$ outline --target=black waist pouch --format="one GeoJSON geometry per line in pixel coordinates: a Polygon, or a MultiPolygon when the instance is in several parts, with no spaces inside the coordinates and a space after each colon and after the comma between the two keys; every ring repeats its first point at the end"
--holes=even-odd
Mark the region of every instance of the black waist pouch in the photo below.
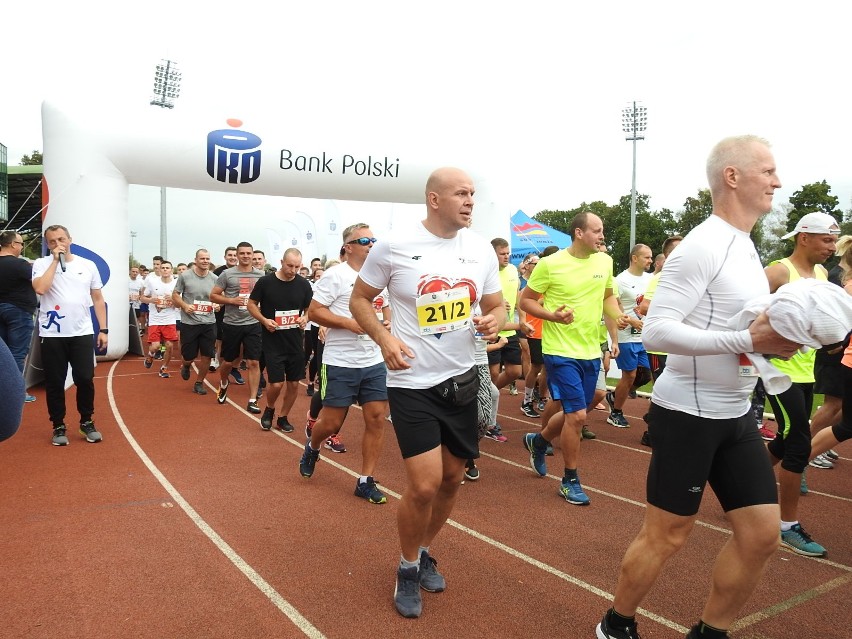
{"type": "Polygon", "coordinates": [[[472,402],[478,394],[480,385],[479,380],[478,368],[475,364],[469,371],[449,378],[431,388],[441,399],[452,405],[463,406],[472,402]]]}

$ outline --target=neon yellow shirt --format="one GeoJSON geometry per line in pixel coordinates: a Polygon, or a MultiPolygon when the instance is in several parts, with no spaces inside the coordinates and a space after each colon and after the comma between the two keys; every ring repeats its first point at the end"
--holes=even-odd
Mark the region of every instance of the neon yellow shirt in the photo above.
{"type": "MultiPolygon", "coordinates": [[[[517,300],[519,284],[519,277],[517,269],[512,263],[499,270],[499,277],[501,284],[504,300],[508,302],[510,307],[508,313],[507,322],[515,322],[515,308],[517,300]]],[[[508,337],[516,335],[516,330],[512,329],[499,331],[498,335],[508,337]]]]}
{"type": "Polygon", "coordinates": [[[574,319],[571,325],[545,321],[543,326],[542,349],[544,354],[587,360],[600,359],[600,330],[605,289],[613,289],[612,257],[603,253],[596,253],[585,259],[580,259],[573,256],[565,249],[540,260],[527,285],[534,291],[545,294],[543,305],[547,311],[554,311],[562,305],[574,311],[574,319]]]}
{"type": "MultiPolygon", "coordinates": [[[[815,383],[814,370],[816,350],[811,349],[805,353],[798,352],[788,360],[772,359],[771,363],[780,371],[788,375],[793,383],[815,383]]],[[[800,274],[787,257],[770,264],[780,263],[787,267],[789,274],[789,283],[801,279],[800,274]]],[[[827,280],[827,275],[824,269],[817,266],[815,270],[815,280],[827,280]]]]}
{"type": "MultiPolygon", "coordinates": [[[[644,294],[644,299],[650,301],[652,300],[656,290],[658,284],[660,279],[661,271],[660,272],[653,274],[649,280],[644,294]]],[[[666,353],[650,351],[646,351],[651,354],[662,355],[666,355],[666,353]]]]}

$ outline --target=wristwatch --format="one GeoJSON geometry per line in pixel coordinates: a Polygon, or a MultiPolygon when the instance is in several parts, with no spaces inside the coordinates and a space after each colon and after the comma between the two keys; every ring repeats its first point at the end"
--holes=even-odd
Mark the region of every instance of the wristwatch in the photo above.
{"type": "Polygon", "coordinates": [[[109,332],[109,330],[105,328],[101,328],[99,331],[99,333],[108,334],[109,332]]]}

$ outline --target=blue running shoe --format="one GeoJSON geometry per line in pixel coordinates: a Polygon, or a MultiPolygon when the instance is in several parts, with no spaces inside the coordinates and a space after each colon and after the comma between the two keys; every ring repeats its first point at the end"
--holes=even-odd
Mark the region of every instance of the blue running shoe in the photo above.
{"type": "Polygon", "coordinates": [[[394,595],[394,600],[395,606],[399,614],[407,618],[416,618],[420,616],[422,612],[422,603],[419,586],[418,567],[405,568],[399,567],[397,573],[396,585],[394,595]]]}
{"type": "Polygon", "coordinates": [[[567,480],[563,478],[559,491],[560,496],[570,503],[576,505],[590,505],[590,500],[583,490],[581,485],[578,479],[567,480]]]}
{"type": "Polygon", "coordinates": [[[525,447],[530,453],[530,466],[537,474],[543,477],[547,475],[547,471],[545,457],[545,449],[540,450],[535,446],[534,441],[537,433],[526,433],[524,436],[524,443],[525,447]]]}
{"type": "Polygon", "coordinates": [[[304,451],[300,461],[299,469],[302,476],[306,478],[310,478],[314,472],[317,460],[319,459],[320,454],[320,450],[313,450],[310,445],[310,441],[306,442],[304,451]]]}
{"type": "Polygon", "coordinates": [[[425,591],[433,593],[443,592],[446,588],[446,583],[444,578],[437,570],[437,561],[424,550],[420,555],[419,578],[420,587],[425,591]]]}
{"type": "Polygon", "coordinates": [[[357,478],[354,494],[359,497],[373,504],[383,504],[387,502],[386,496],[379,490],[372,476],[368,476],[366,482],[362,483],[357,478]]]}
{"type": "Polygon", "coordinates": [[[238,385],[243,385],[246,383],[239,370],[232,368],[230,374],[234,381],[238,385]]]}
{"type": "Polygon", "coordinates": [[[797,522],[789,531],[781,531],[781,543],[795,552],[804,556],[817,557],[824,557],[827,553],[826,549],[812,539],[808,533],[797,522]]]}

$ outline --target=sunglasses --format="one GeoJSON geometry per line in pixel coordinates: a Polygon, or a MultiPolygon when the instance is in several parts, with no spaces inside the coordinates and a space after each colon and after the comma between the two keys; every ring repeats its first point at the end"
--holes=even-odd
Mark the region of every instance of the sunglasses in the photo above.
{"type": "Polygon", "coordinates": [[[360,238],[346,242],[346,244],[358,244],[362,246],[366,246],[370,244],[374,244],[378,242],[377,238],[369,238],[363,237],[365,238],[360,238]]]}

